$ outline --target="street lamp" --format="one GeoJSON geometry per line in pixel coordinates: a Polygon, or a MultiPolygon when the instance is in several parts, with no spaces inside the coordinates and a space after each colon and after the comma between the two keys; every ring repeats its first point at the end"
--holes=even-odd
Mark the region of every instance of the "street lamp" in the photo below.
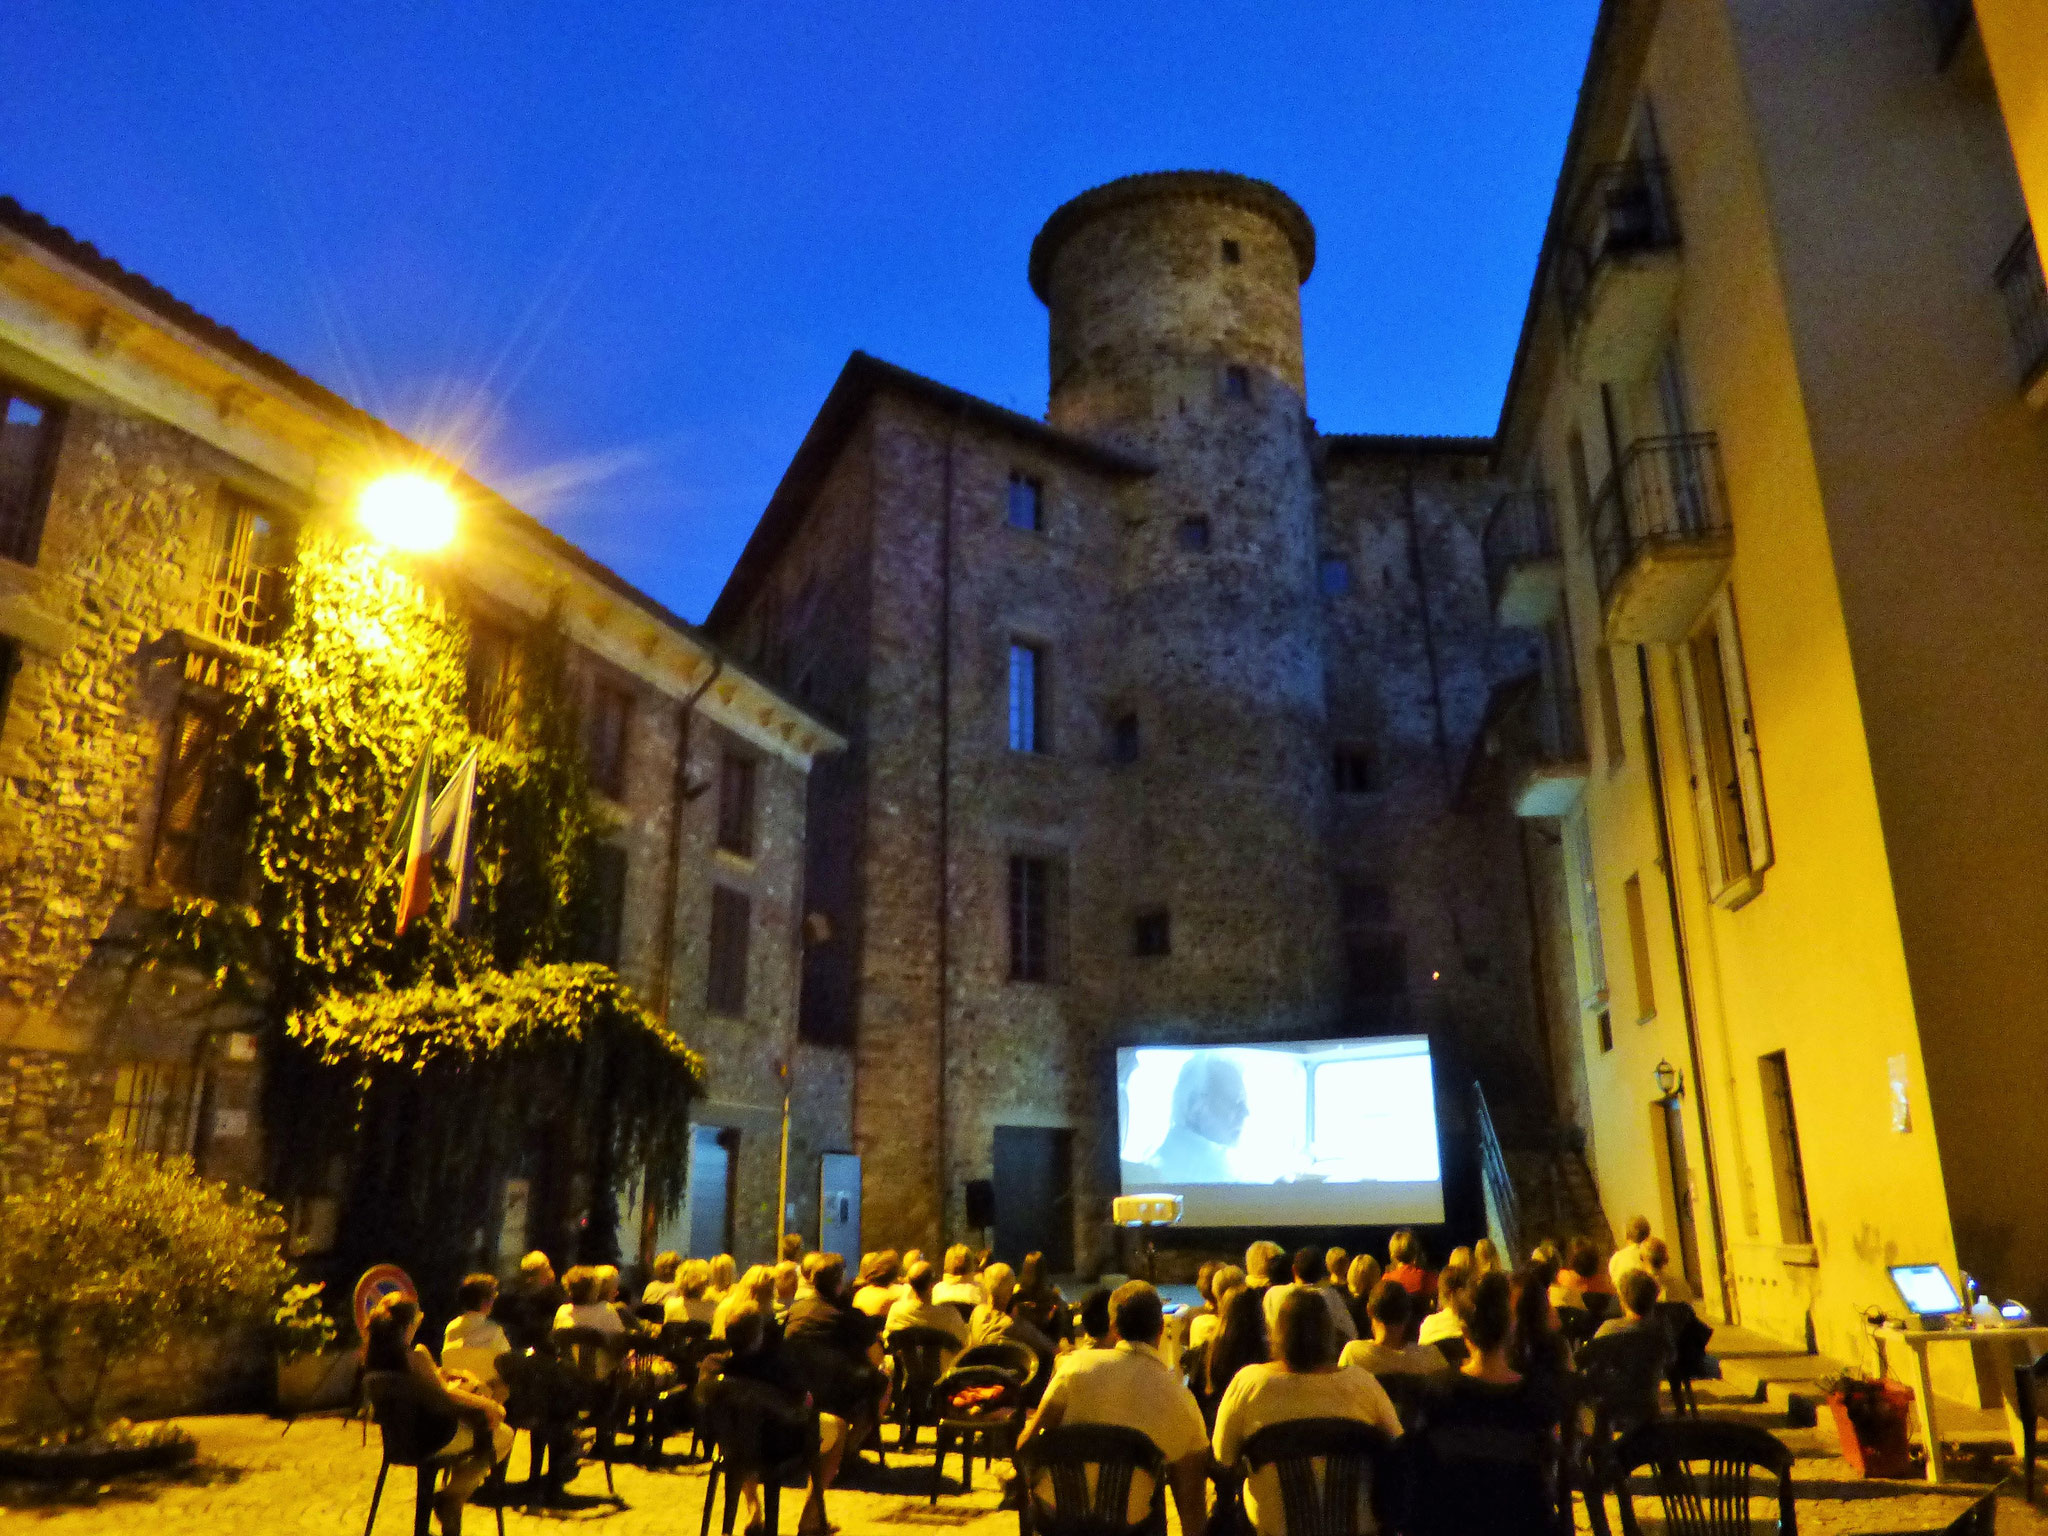
{"type": "Polygon", "coordinates": [[[1661,1059],[1654,1070],[1655,1080],[1662,1096],[1667,1099],[1676,1097],[1682,1084],[1682,1076],[1679,1070],[1666,1059],[1661,1059]]]}
{"type": "Polygon", "coordinates": [[[457,518],[456,498],[445,483],[417,471],[397,471],[383,475],[362,489],[357,507],[358,520],[375,539],[391,547],[415,553],[431,552],[445,547],[454,537],[457,518]]]}

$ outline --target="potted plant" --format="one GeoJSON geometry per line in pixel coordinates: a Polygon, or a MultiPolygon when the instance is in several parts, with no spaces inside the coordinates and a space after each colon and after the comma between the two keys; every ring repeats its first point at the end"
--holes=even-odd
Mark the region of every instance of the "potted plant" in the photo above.
{"type": "Polygon", "coordinates": [[[84,1159],[0,1200],[0,1343],[32,1353],[36,1388],[26,1409],[27,1440],[0,1450],[0,1475],[88,1479],[188,1460],[195,1443],[170,1425],[138,1426],[105,1417],[111,1372],[123,1363],[197,1335],[253,1319],[284,1278],[282,1218],[260,1196],[199,1178],[188,1159],[129,1153],[110,1137],[100,1137],[84,1159]]]}
{"type": "Polygon", "coordinates": [[[334,1347],[341,1330],[320,1302],[325,1283],[315,1282],[288,1287],[271,1314],[272,1330],[276,1353],[277,1412],[288,1417],[318,1409],[342,1406],[352,1398],[355,1378],[355,1352],[334,1347]]]}
{"type": "Polygon", "coordinates": [[[1870,1380],[1852,1369],[1823,1381],[1844,1457],[1861,1477],[1906,1478],[1912,1474],[1908,1436],[1909,1411],[1914,1396],[1910,1387],[1885,1379],[1870,1380]]]}

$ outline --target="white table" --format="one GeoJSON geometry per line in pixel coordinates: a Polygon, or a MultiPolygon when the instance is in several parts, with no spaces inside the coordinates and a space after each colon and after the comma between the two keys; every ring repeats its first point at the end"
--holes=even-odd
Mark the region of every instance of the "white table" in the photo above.
{"type": "Polygon", "coordinates": [[[2014,1371],[2048,1346],[2048,1326],[1917,1331],[1889,1325],[1871,1330],[1881,1347],[1901,1344],[1912,1353],[1915,1376],[1914,1382],[1927,1454],[1927,1479],[1934,1484],[1946,1479],[1928,1351],[1936,1344],[1967,1344],[1974,1360],[1987,1356],[1997,1382],[2015,1457],[2024,1453],[2024,1427],[2018,1404],[2014,1371]]]}

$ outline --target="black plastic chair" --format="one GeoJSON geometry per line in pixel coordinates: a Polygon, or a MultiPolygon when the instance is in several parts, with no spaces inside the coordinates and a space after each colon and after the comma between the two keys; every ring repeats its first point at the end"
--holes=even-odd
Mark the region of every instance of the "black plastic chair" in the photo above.
{"type": "Polygon", "coordinates": [[[897,1425],[896,1451],[915,1450],[920,1428],[939,1422],[933,1393],[946,1368],[946,1358],[960,1350],[960,1340],[941,1329],[924,1327],[904,1327],[887,1335],[884,1342],[892,1361],[892,1385],[886,1421],[897,1425]]]}
{"type": "Polygon", "coordinates": [[[1016,1377],[1019,1388],[1027,1397],[1044,1364],[1037,1352],[1021,1341],[999,1337],[965,1349],[953,1360],[953,1369],[985,1365],[1007,1370],[1016,1377]]]}
{"type": "Polygon", "coordinates": [[[957,1445],[961,1459],[962,1492],[972,1492],[972,1460],[977,1451],[989,1462],[997,1452],[1009,1455],[1020,1427],[1022,1387],[1011,1370],[995,1365],[956,1366],[943,1375],[933,1389],[932,1398],[936,1412],[935,1445],[930,1501],[935,1504],[941,1489],[945,1460],[957,1445]],[[956,1394],[977,1389],[994,1391],[995,1395],[969,1412],[952,1406],[956,1394]]]}
{"type": "Polygon", "coordinates": [[[1654,1315],[1663,1325],[1673,1348],[1667,1371],[1667,1380],[1677,1411],[1694,1416],[1699,1413],[1692,1382],[1712,1375],[1706,1348],[1714,1330],[1698,1317],[1690,1302],[1659,1302],[1655,1306],[1654,1315]]]}
{"type": "Polygon", "coordinates": [[[1448,1373],[1388,1372],[1376,1378],[1394,1407],[1405,1432],[1414,1433],[1426,1418],[1428,1402],[1442,1390],[1437,1378],[1448,1373]]]}
{"type": "Polygon", "coordinates": [[[1578,1368],[1585,1383],[1602,1451],[1617,1437],[1660,1417],[1658,1391],[1669,1370],[1671,1351],[1668,1336],[1661,1327],[1653,1326],[1616,1332],[1589,1340],[1578,1356],[1578,1368]]]}
{"type": "MultiPolygon", "coordinates": [[[[380,1432],[382,1454],[364,1535],[372,1531],[389,1471],[394,1466],[415,1467],[417,1476],[414,1536],[426,1536],[434,1493],[441,1474],[463,1455],[442,1450],[456,1435],[460,1421],[435,1399],[425,1384],[406,1371],[366,1372],[362,1378],[363,1394],[380,1432]]],[[[494,1503],[499,1536],[504,1536],[503,1498],[494,1503]]],[[[493,1472],[496,1479],[502,1471],[501,1463],[493,1472]]]]}
{"type": "Polygon", "coordinates": [[[1778,1536],[1796,1536],[1796,1510],[1792,1480],[1793,1452],[1768,1432],[1753,1425],[1688,1419],[1666,1419],[1640,1427],[1622,1439],[1614,1454],[1622,1536],[1640,1536],[1628,1480],[1637,1470],[1649,1466],[1667,1530],[1690,1536],[1751,1536],[1751,1503],[1759,1471],[1776,1482],[1778,1536]]]}
{"type": "Polygon", "coordinates": [[[1574,1356],[1593,1338],[1599,1326],[1599,1322],[1588,1308],[1581,1306],[1561,1306],[1556,1309],[1559,1322],[1559,1328],[1574,1356]]]}
{"type": "Polygon", "coordinates": [[[1460,1367],[1469,1356],[1469,1344],[1461,1335],[1435,1341],[1434,1345],[1453,1369],[1460,1367]]]}
{"type": "Polygon", "coordinates": [[[1165,1536],[1165,1459],[1150,1437],[1120,1425],[1066,1424],[1037,1435],[1017,1450],[1016,1459],[1023,1489],[1019,1536],[1165,1536]],[[1134,1480],[1142,1474],[1153,1485],[1146,1517],[1135,1523],[1129,1520],[1128,1506],[1134,1480]],[[1041,1499],[1041,1478],[1051,1496],[1050,1505],[1041,1499]],[[1088,1477],[1091,1468],[1096,1474],[1092,1488],[1088,1477]]]}
{"type": "Polygon", "coordinates": [[[815,1411],[804,1408],[770,1386],[750,1380],[721,1377],[706,1384],[700,1395],[700,1421],[714,1451],[705,1490],[700,1536],[708,1536],[720,1480],[726,1484],[721,1530],[727,1536],[733,1533],[741,1489],[748,1476],[757,1477],[761,1485],[764,1523],[768,1536],[774,1536],[778,1529],[782,1478],[807,1463],[818,1447],[818,1420],[815,1411]]]}
{"type": "Polygon", "coordinates": [[[1612,1293],[1589,1291],[1582,1292],[1582,1301],[1584,1308],[1598,1324],[1620,1314],[1619,1298],[1612,1293]]]}
{"type": "MultiPolygon", "coordinates": [[[[1267,1426],[1245,1441],[1241,1453],[1239,1499],[1242,1507],[1244,1485],[1263,1468],[1271,1466],[1277,1474],[1286,1536],[1358,1536],[1362,1531],[1388,1528],[1386,1471],[1393,1442],[1381,1429],[1349,1419],[1321,1418],[1288,1421],[1267,1426]],[[1324,1463],[1319,1481],[1314,1463],[1319,1459],[1324,1463]]],[[[1241,1529],[1253,1529],[1248,1510],[1241,1513],[1241,1529]]]]}
{"type": "Polygon", "coordinates": [[[1571,1529],[1561,1427],[1546,1405],[1526,1392],[1476,1392],[1469,1381],[1455,1380],[1433,1401],[1422,1428],[1401,1442],[1407,1462],[1405,1530],[1413,1536],[1551,1536],[1571,1529]]]}
{"type": "Polygon", "coordinates": [[[2048,1387],[2048,1354],[2015,1370],[2015,1406],[2023,1427],[2023,1467],[2025,1494],[2029,1502],[2033,1500],[2038,1442],[2038,1418],[2042,1403],[2044,1387],[2048,1387]]]}
{"type": "Polygon", "coordinates": [[[617,1499],[613,1470],[617,1437],[623,1415],[623,1402],[619,1392],[618,1367],[631,1344],[624,1336],[589,1327],[573,1327],[555,1330],[558,1358],[573,1374],[581,1387],[581,1401],[577,1404],[579,1420],[593,1430],[592,1453],[603,1465],[609,1497],[617,1499]]]}

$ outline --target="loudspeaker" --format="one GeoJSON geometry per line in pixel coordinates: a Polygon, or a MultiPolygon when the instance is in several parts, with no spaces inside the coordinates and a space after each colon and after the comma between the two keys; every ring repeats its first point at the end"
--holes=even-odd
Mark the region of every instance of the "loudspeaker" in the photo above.
{"type": "Polygon", "coordinates": [[[995,1220],[995,1190],[992,1180],[978,1179],[965,1182],[966,1221],[968,1226],[980,1228],[991,1226],[995,1220]]]}

